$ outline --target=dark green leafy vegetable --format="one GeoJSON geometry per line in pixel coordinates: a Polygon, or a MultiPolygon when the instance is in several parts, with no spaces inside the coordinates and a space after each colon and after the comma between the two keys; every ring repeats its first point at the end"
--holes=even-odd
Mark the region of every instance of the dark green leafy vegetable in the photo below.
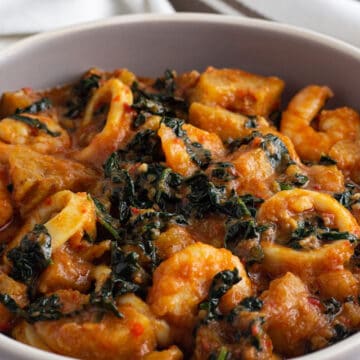
{"type": "Polygon", "coordinates": [[[336,229],[331,229],[325,226],[321,218],[316,218],[312,221],[308,220],[302,220],[298,222],[298,227],[293,231],[291,235],[290,240],[287,245],[295,249],[301,249],[302,247],[300,241],[308,237],[313,236],[320,240],[324,241],[347,240],[353,243],[356,243],[358,239],[355,235],[348,232],[340,232],[336,229]]]}
{"type": "Polygon", "coordinates": [[[94,74],[90,74],[92,75],[87,76],[79,81],[73,88],[73,93],[72,100],[67,104],[68,110],[65,115],[66,116],[73,119],[79,117],[82,113],[86,106],[86,105],[92,94],[93,89],[99,88],[100,76],[94,74]]]}
{"type": "Polygon", "coordinates": [[[175,79],[175,72],[172,70],[167,69],[164,74],[164,76],[165,77],[156,79],[156,80],[153,86],[156,89],[169,96],[174,96],[174,92],[176,88],[175,79]]]}
{"type": "Polygon", "coordinates": [[[121,238],[119,233],[120,225],[119,221],[111,216],[106,210],[105,206],[97,199],[94,197],[90,198],[92,199],[95,205],[95,209],[97,217],[98,222],[110,233],[115,240],[120,240],[121,238]]]}
{"type": "Polygon", "coordinates": [[[325,310],[324,313],[330,315],[335,315],[340,312],[342,306],[341,303],[334,298],[333,297],[328,299],[327,299],[322,302],[324,306],[325,310]]]}
{"type": "Polygon", "coordinates": [[[196,142],[192,142],[188,136],[186,131],[182,127],[184,120],[168,117],[163,117],[162,123],[171,129],[177,137],[181,138],[185,144],[186,150],[192,162],[193,162],[202,169],[206,169],[209,165],[211,161],[211,154],[210,150],[204,148],[200,143],[196,142]]]}
{"type": "Polygon", "coordinates": [[[17,108],[15,112],[15,114],[27,113],[34,114],[48,110],[52,106],[51,101],[47,98],[43,98],[38,101],[35,102],[29,106],[24,108],[17,108]]]}
{"type": "Polygon", "coordinates": [[[255,116],[247,115],[248,119],[245,123],[245,128],[256,128],[257,126],[257,116],[255,116]]]}
{"type": "Polygon", "coordinates": [[[335,343],[346,338],[347,337],[351,335],[351,333],[343,324],[339,323],[338,323],[334,325],[334,333],[335,333],[332,339],[331,340],[332,343],[335,343]]]}
{"type": "Polygon", "coordinates": [[[267,227],[261,226],[256,225],[255,219],[242,220],[234,219],[229,219],[226,223],[226,232],[224,242],[225,248],[235,248],[238,243],[243,240],[256,238],[257,240],[262,232],[267,229],[267,227]]]}
{"type": "Polygon", "coordinates": [[[207,314],[203,321],[205,323],[213,320],[217,320],[221,318],[221,314],[218,308],[220,300],[225,293],[234,285],[241,281],[241,277],[239,277],[237,268],[234,268],[232,271],[228,270],[221,271],[215,275],[211,284],[208,297],[206,301],[202,302],[199,306],[201,310],[206,310],[207,314]]]}
{"type": "Polygon", "coordinates": [[[352,183],[348,183],[345,185],[346,189],[343,193],[336,193],[333,195],[336,200],[342,205],[348,209],[351,210],[352,206],[357,203],[360,202],[360,198],[358,198],[354,196],[358,190],[356,186],[352,183]]]}
{"type": "Polygon", "coordinates": [[[263,304],[262,300],[256,297],[252,296],[244,299],[239,304],[244,310],[252,312],[256,311],[260,311],[263,305],[263,304]]]}
{"type": "Polygon", "coordinates": [[[286,190],[290,190],[294,188],[293,185],[287,182],[279,182],[280,190],[282,191],[286,190]]]}
{"type": "Polygon", "coordinates": [[[242,138],[235,139],[228,143],[228,146],[229,150],[231,153],[235,151],[241,147],[241,146],[250,144],[255,138],[263,138],[263,136],[260,132],[256,131],[253,131],[251,134],[246,136],[242,138]]]}
{"type": "Polygon", "coordinates": [[[233,174],[235,173],[235,169],[233,164],[229,162],[218,162],[213,164],[213,168],[211,172],[211,176],[215,178],[226,182],[227,181],[234,180],[237,176],[233,174]]]}
{"type": "Polygon", "coordinates": [[[319,161],[319,164],[322,165],[329,166],[338,164],[337,163],[337,162],[329,156],[327,155],[321,155],[321,157],[319,161]]]}
{"type": "Polygon", "coordinates": [[[184,99],[175,96],[174,94],[176,86],[175,81],[174,72],[166,69],[164,77],[156,80],[153,86],[154,89],[158,91],[157,93],[149,92],[142,90],[137,82],[134,82],[131,87],[134,97],[134,102],[132,106],[138,113],[133,123],[135,129],[144,123],[149,115],[154,115],[174,117],[185,115],[188,107],[184,99]]]}
{"type": "Polygon", "coordinates": [[[273,111],[269,116],[269,118],[270,120],[277,129],[280,129],[280,124],[281,122],[282,112],[277,110],[275,111],[273,111]]]}
{"type": "Polygon", "coordinates": [[[272,134],[267,134],[263,137],[263,141],[260,146],[265,152],[273,168],[275,168],[278,172],[282,172],[290,165],[295,163],[291,158],[287,148],[281,139],[276,136],[272,134]]]}
{"type": "Polygon", "coordinates": [[[59,297],[56,293],[49,296],[40,297],[29,305],[29,306],[22,309],[18,305],[12,297],[7,294],[0,294],[0,302],[11,312],[20,317],[25,319],[28,323],[34,323],[38,321],[55,320],[68,315],[62,313],[61,310],[62,305],[59,297]]]}
{"type": "Polygon", "coordinates": [[[117,317],[122,318],[123,316],[116,307],[116,299],[117,297],[127,293],[137,293],[140,289],[140,285],[135,283],[133,279],[134,276],[141,268],[138,262],[139,257],[137,253],[131,252],[127,254],[121,250],[121,249],[114,241],[111,246],[111,268],[112,272],[100,290],[100,291],[91,293],[90,300],[91,304],[106,312],[111,312],[117,317]]]}
{"type": "Polygon", "coordinates": [[[295,176],[294,174],[295,180],[294,179],[293,183],[295,186],[300,186],[300,187],[305,185],[309,180],[307,176],[305,175],[296,173],[295,176]]]}
{"type": "Polygon", "coordinates": [[[61,133],[57,131],[52,131],[48,128],[46,124],[43,123],[39,120],[38,119],[23,115],[17,114],[13,114],[15,115],[8,116],[13,119],[24,123],[34,128],[44,132],[49,135],[53,137],[57,137],[61,135],[61,133]]]}
{"type": "Polygon", "coordinates": [[[155,131],[148,129],[141,131],[137,132],[127,146],[125,150],[120,150],[116,153],[121,161],[141,162],[150,163],[159,162],[164,161],[165,158],[161,146],[161,142],[160,138],[155,131]]]}
{"type": "Polygon", "coordinates": [[[10,276],[17,280],[22,282],[32,287],[38,276],[51,262],[51,237],[44,225],[37,224],[32,231],[26,234],[21,240],[20,245],[10,250],[7,255],[8,259],[12,262],[12,268],[10,272],[10,276]]]}
{"type": "Polygon", "coordinates": [[[224,346],[222,346],[219,351],[211,353],[208,359],[209,360],[226,360],[231,358],[231,354],[229,350],[224,346]]]}
{"type": "Polygon", "coordinates": [[[61,304],[59,296],[55,294],[53,294],[47,297],[40,297],[27,308],[28,318],[28,322],[33,322],[49,320],[56,320],[64,316],[61,310],[61,304]]]}

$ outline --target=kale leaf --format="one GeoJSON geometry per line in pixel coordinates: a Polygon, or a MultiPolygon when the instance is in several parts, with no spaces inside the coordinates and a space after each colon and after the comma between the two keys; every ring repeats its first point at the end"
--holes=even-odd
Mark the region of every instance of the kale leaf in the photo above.
{"type": "Polygon", "coordinates": [[[110,233],[115,240],[119,240],[121,239],[120,232],[120,222],[116,219],[111,216],[107,211],[105,207],[99,200],[94,197],[91,197],[95,205],[95,210],[97,217],[98,222],[110,233]]]}
{"type": "Polygon", "coordinates": [[[37,278],[40,274],[51,262],[51,237],[48,231],[44,225],[37,224],[32,231],[26,234],[22,239],[19,245],[8,252],[7,257],[12,263],[12,268],[10,272],[11,277],[26,284],[30,287],[32,287],[37,278]]]}
{"type": "Polygon", "coordinates": [[[192,142],[188,136],[186,130],[183,129],[182,126],[184,124],[184,120],[166,116],[162,119],[162,123],[168,127],[173,131],[175,135],[183,140],[187,152],[192,162],[196,164],[201,169],[206,169],[209,165],[211,161],[211,154],[210,150],[204,148],[203,145],[197,142],[192,142]]]}
{"type": "Polygon", "coordinates": [[[220,272],[215,275],[212,281],[209,291],[208,297],[206,301],[202,302],[198,307],[202,310],[206,310],[207,312],[206,316],[202,322],[206,323],[212,320],[217,320],[221,318],[221,314],[218,307],[221,299],[224,294],[234,285],[241,281],[241,277],[239,277],[238,271],[237,267],[232,270],[225,270],[220,272]]]}
{"type": "Polygon", "coordinates": [[[15,112],[15,114],[19,114],[26,113],[34,114],[48,110],[52,105],[51,101],[47,98],[43,98],[38,101],[35,102],[29,106],[24,108],[17,108],[15,112]]]}
{"type": "Polygon", "coordinates": [[[319,162],[319,165],[323,165],[328,166],[336,165],[337,163],[336,161],[329,156],[327,155],[321,155],[319,162]]]}
{"type": "Polygon", "coordinates": [[[8,117],[10,117],[10,118],[24,123],[34,128],[44,132],[49,135],[53,137],[57,137],[61,135],[61,133],[57,131],[53,131],[48,128],[47,125],[42,122],[38,119],[23,115],[19,114],[15,114],[8,117]]]}
{"type": "Polygon", "coordinates": [[[62,313],[61,310],[62,305],[59,297],[56,293],[49,296],[40,297],[33,302],[28,306],[24,308],[19,307],[19,306],[12,297],[7,294],[0,294],[0,302],[12,313],[24,319],[30,323],[34,323],[38,321],[55,320],[68,315],[62,313]]]}
{"type": "Polygon", "coordinates": [[[68,110],[65,115],[65,116],[73,119],[79,117],[82,113],[86,106],[86,105],[92,94],[93,89],[99,88],[100,81],[101,77],[95,74],[91,74],[83,78],[77,83],[74,86],[72,90],[73,95],[71,101],[67,104],[68,110]]]}

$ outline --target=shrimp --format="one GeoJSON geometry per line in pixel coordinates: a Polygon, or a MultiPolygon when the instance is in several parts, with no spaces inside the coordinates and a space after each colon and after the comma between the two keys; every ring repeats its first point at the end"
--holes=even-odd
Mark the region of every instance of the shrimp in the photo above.
{"type": "Polygon", "coordinates": [[[291,357],[303,354],[306,350],[308,345],[314,343],[320,337],[324,339],[325,344],[333,335],[332,330],[328,324],[325,316],[321,314],[321,308],[311,301],[311,295],[307,288],[300,278],[289,272],[282,277],[272,281],[268,290],[262,293],[260,298],[263,302],[263,306],[261,310],[266,316],[266,323],[265,327],[271,338],[275,352],[279,352],[287,357],[291,357]]]}
{"type": "Polygon", "coordinates": [[[195,323],[199,304],[206,299],[212,281],[214,276],[221,271],[237,269],[242,280],[231,288],[222,298],[220,306],[222,311],[227,312],[231,310],[241,299],[250,295],[252,291],[251,283],[248,277],[245,269],[238,258],[225,249],[217,249],[209,245],[201,243],[195,243],[176,253],[162,263],[155,271],[153,277],[153,285],[150,289],[147,302],[154,314],[166,320],[173,329],[175,338],[182,342],[186,342],[195,323]]]}
{"type": "Polygon", "coordinates": [[[0,123],[0,141],[6,144],[19,145],[25,145],[31,149],[44,154],[50,154],[63,151],[69,148],[71,143],[69,135],[55,120],[50,117],[42,115],[33,115],[24,113],[23,115],[30,119],[39,120],[41,123],[46,125],[53,135],[12,118],[5,118],[0,123]]]}
{"type": "Polygon", "coordinates": [[[353,141],[360,136],[360,117],[358,113],[352,109],[344,107],[333,110],[321,111],[327,99],[333,95],[329,87],[312,85],[301,90],[290,102],[286,110],[283,114],[281,122],[281,132],[290,138],[293,142],[297,151],[302,159],[313,161],[318,161],[323,154],[328,154],[332,147],[338,142],[345,139],[353,141]],[[320,111],[318,125],[318,131],[310,125],[320,111]]]}
{"type": "MultiPolygon", "coordinates": [[[[83,359],[96,360],[105,358],[111,360],[140,359],[146,354],[156,349],[157,343],[153,316],[151,315],[147,305],[133,295],[128,295],[125,299],[120,298],[117,308],[123,314],[123,318],[119,318],[110,313],[104,313],[101,319],[96,321],[96,312],[89,310],[80,311],[78,315],[51,321],[40,321],[32,325],[24,322],[14,329],[13,336],[17,339],[30,345],[44,347],[60,354],[83,359]],[[27,331],[21,330],[24,325],[27,331]]],[[[59,294],[62,303],[64,303],[64,294],[59,294]]]]}
{"type": "Polygon", "coordinates": [[[113,78],[109,80],[96,91],[86,108],[83,120],[80,127],[80,132],[82,132],[91,125],[92,118],[96,110],[98,105],[110,98],[110,108],[107,117],[105,127],[97,134],[92,138],[87,146],[77,151],[73,154],[74,158],[80,161],[89,162],[94,164],[101,165],[111,153],[118,149],[123,142],[130,131],[131,119],[132,114],[131,107],[133,100],[132,93],[129,87],[127,86],[118,79],[113,78]]]}
{"type": "Polygon", "coordinates": [[[341,269],[350,259],[354,251],[353,246],[347,238],[351,236],[359,237],[360,228],[356,220],[349,211],[329,195],[308,190],[295,189],[280,192],[264,202],[257,213],[257,219],[260,224],[270,225],[269,229],[263,233],[261,241],[265,255],[263,263],[264,268],[273,275],[277,276],[287,271],[291,271],[305,279],[311,281],[313,277],[327,271],[341,269]],[[322,245],[316,234],[318,226],[329,230],[333,229],[341,237],[336,237],[337,241],[322,245]],[[296,250],[286,247],[288,244],[293,247],[307,249],[302,251],[296,250]],[[295,237],[299,243],[291,244],[295,237]],[[311,223],[315,219],[317,223],[311,223]]]}
{"type": "Polygon", "coordinates": [[[346,140],[348,139],[337,142],[329,151],[329,156],[336,161],[338,167],[342,170],[344,174],[350,177],[355,183],[360,183],[360,139],[355,140],[346,140]]]}
{"type": "Polygon", "coordinates": [[[268,128],[263,130],[263,134],[257,133],[253,133],[250,138],[251,142],[245,146],[241,146],[237,151],[229,155],[226,159],[234,164],[236,171],[237,178],[235,182],[238,194],[245,194],[249,193],[261,198],[266,199],[273,195],[278,189],[278,185],[276,182],[277,177],[293,162],[300,162],[291,142],[289,139],[271,128],[268,128]]]}

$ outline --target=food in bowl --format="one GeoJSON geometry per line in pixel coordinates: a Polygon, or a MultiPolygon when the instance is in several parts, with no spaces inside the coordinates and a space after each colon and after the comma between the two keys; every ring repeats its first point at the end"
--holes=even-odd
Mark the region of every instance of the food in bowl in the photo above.
{"type": "Polygon", "coordinates": [[[359,177],[357,159],[360,119],[356,111],[347,107],[322,111],[325,100],[333,94],[328,87],[312,85],[301,90],[279,113],[285,82],[277,77],[265,77],[240,70],[209,68],[201,74],[196,71],[179,74],[169,70],[159,79],[142,78],[125,69],[107,72],[92,68],[75,83],[43,91],[26,88],[3,94],[0,105],[1,189],[2,212],[0,216],[2,253],[0,280],[0,330],[23,343],[56,353],[83,359],[276,359],[297,356],[326,347],[357,331],[360,323],[359,286],[359,177]]]}

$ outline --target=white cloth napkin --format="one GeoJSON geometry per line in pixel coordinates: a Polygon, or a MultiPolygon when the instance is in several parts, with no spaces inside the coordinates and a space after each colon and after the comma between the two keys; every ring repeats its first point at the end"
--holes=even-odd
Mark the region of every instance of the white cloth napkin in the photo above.
{"type": "Polygon", "coordinates": [[[107,17],[120,14],[157,12],[158,13],[170,13],[175,11],[167,0],[0,0],[0,35],[13,35],[26,34],[49,30],[60,27],[107,17]]]}
{"type": "Polygon", "coordinates": [[[199,0],[216,11],[222,13],[229,14],[250,15],[253,17],[263,17],[268,19],[299,26],[326,34],[345,41],[356,46],[360,47],[360,0],[199,0]]]}

